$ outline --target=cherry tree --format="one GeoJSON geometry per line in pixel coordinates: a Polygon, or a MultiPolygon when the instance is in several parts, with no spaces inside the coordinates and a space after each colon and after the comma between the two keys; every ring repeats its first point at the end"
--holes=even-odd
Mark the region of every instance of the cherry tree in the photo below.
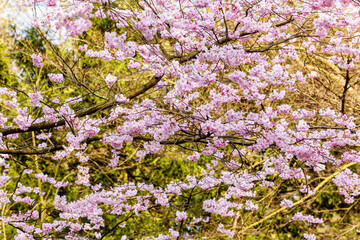
{"type": "MultiPolygon", "coordinates": [[[[231,238],[240,238],[253,235],[266,236],[266,225],[305,222],[308,226],[300,237],[305,239],[316,239],[318,225],[324,224],[328,220],[312,210],[311,204],[319,199],[327,186],[335,186],[345,204],[354,204],[360,192],[356,166],[360,157],[357,147],[360,143],[356,110],[357,67],[359,62],[359,7],[357,2],[345,0],[303,1],[268,0],[247,1],[239,0],[144,0],[138,1],[76,0],[65,3],[55,0],[32,0],[25,3],[38,10],[31,23],[43,39],[47,53],[32,47],[30,57],[36,71],[32,81],[20,84],[4,84],[1,89],[0,142],[1,164],[0,191],[2,234],[17,239],[179,239],[221,236],[231,238]],[[168,167],[175,173],[158,176],[162,181],[146,178],[152,174],[143,172],[149,160],[160,169],[170,157],[187,167],[186,176],[177,165],[168,167]],[[45,35],[50,31],[65,31],[70,44],[63,51],[45,35]],[[328,100],[316,95],[318,88],[311,83],[321,84],[336,97],[328,100]],[[94,23],[107,21],[109,27],[97,33],[102,35],[90,38],[94,23]],[[114,176],[135,167],[142,177],[131,176],[114,181],[114,176]],[[96,60],[97,70],[89,74],[93,65],[85,63],[96,60]],[[46,81],[36,80],[44,71],[48,72],[46,81]]],[[[343,233],[355,232],[359,226],[354,224],[343,233]]]]}

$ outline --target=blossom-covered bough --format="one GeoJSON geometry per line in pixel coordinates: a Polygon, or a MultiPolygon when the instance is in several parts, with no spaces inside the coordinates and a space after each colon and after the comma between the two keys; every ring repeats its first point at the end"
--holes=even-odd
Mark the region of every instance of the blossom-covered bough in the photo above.
{"type": "MultiPolygon", "coordinates": [[[[273,0],[246,1],[240,0],[142,0],[138,1],[76,0],[64,4],[54,0],[31,0],[28,4],[47,10],[38,12],[31,24],[43,35],[46,28],[55,31],[65,29],[68,37],[73,41],[71,62],[67,62],[51,41],[45,42],[52,55],[44,56],[35,51],[31,56],[34,67],[43,68],[57,61],[58,70],[47,75],[52,86],[72,86],[79,95],[70,98],[65,91],[60,93],[34,83],[27,93],[14,91],[10,86],[1,88],[0,145],[2,174],[0,181],[1,222],[4,236],[12,233],[16,239],[185,239],[220,236],[232,238],[266,234],[259,227],[269,224],[303,221],[311,225],[301,236],[306,239],[315,239],[316,224],[324,224],[325,219],[319,218],[309,207],[327,185],[336,184],[346,204],[352,204],[359,193],[359,176],[350,169],[360,161],[357,147],[360,143],[355,107],[357,99],[348,97],[356,87],[356,68],[360,55],[359,44],[360,8],[357,2],[324,0],[297,1],[273,0]],[[95,154],[100,148],[109,171],[126,171],[120,168],[125,162],[137,166],[148,159],[172,157],[192,167],[193,172],[178,178],[163,176],[167,181],[160,183],[134,177],[126,181],[114,182],[106,177],[98,178],[91,162],[97,162],[95,154]],[[324,78],[341,89],[328,89],[339,97],[337,102],[309,104],[303,99],[309,82],[325,82],[324,78]],[[76,65],[79,58],[98,60],[127,68],[131,74],[122,74],[116,69],[107,69],[89,83],[83,66],[76,65]],[[113,27],[104,31],[101,42],[92,42],[80,37],[91,30],[94,21],[112,21],[113,27]],[[41,168],[41,160],[53,168],[41,168]],[[289,189],[287,194],[280,194],[284,185],[289,189]],[[33,164],[25,164],[24,156],[30,158],[33,164]],[[286,215],[281,222],[276,217],[280,214],[286,215]]],[[[308,99],[314,99],[317,95],[311,94],[308,99]]]]}

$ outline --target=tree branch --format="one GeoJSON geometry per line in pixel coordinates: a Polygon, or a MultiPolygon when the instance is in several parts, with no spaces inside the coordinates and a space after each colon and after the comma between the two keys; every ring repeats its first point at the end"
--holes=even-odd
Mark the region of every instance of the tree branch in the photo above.
{"type": "MultiPolygon", "coordinates": [[[[344,165],[337,171],[326,178],[318,185],[314,189],[316,192],[326,184],[333,178],[340,173],[346,169],[358,163],[356,162],[351,162],[344,165]]],[[[242,232],[252,228],[268,220],[276,215],[281,212],[289,210],[288,208],[284,207],[281,208],[275,211],[258,221],[242,229],[242,232]]],[[[293,208],[294,207],[302,203],[314,195],[310,194],[307,194],[306,196],[293,204],[293,208]]]]}
{"type": "MultiPolygon", "coordinates": [[[[0,149],[0,154],[21,155],[40,155],[49,153],[61,150],[64,150],[64,146],[67,144],[65,143],[61,144],[59,144],[53,147],[41,149],[0,149]]],[[[208,142],[204,140],[210,137],[207,136],[200,136],[191,138],[186,138],[171,140],[167,140],[160,142],[160,144],[165,145],[177,145],[187,143],[193,143],[195,142],[206,143],[208,142]]],[[[150,137],[139,136],[135,136],[132,140],[150,141],[154,141],[154,139],[150,137]]],[[[88,138],[86,141],[83,141],[88,144],[89,143],[103,139],[102,138],[102,136],[96,136],[88,138]]],[[[234,144],[245,146],[249,146],[255,143],[251,142],[231,142],[234,144]]],[[[125,154],[124,157],[126,157],[125,154]]]]}
{"type": "MultiPolygon", "coordinates": [[[[50,129],[61,126],[65,125],[65,120],[61,120],[56,122],[45,122],[32,124],[27,130],[22,130],[18,127],[4,128],[0,129],[0,135],[5,136],[12,134],[26,132],[36,131],[50,129]]],[[[76,113],[76,117],[81,117],[99,112],[111,108],[121,103],[114,100],[110,102],[102,104],[97,105],[83,110],[81,110],[76,113]]],[[[160,80],[162,76],[158,77],[154,77],[140,88],[132,92],[125,97],[130,100],[144,93],[148,90],[156,85],[160,80]]]]}

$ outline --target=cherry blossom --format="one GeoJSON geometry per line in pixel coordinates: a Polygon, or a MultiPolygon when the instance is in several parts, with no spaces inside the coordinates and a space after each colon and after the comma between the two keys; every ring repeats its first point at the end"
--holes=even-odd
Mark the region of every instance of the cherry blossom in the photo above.
{"type": "MultiPolygon", "coordinates": [[[[66,31],[66,37],[71,42],[69,64],[52,47],[49,55],[43,55],[33,50],[31,57],[33,65],[47,74],[47,86],[30,83],[22,88],[0,87],[0,103],[4,109],[0,114],[0,171],[0,203],[5,207],[0,220],[15,227],[17,232],[13,239],[51,239],[60,236],[66,239],[103,239],[114,230],[121,240],[142,237],[146,239],[174,239],[183,238],[198,226],[212,225],[220,235],[231,238],[261,224],[278,211],[285,213],[288,219],[322,225],[326,219],[314,216],[311,208],[299,212],[297,199],[300,195],[303,202],[322,194],[321,187],[330,183],[336,186],[345,203],[353,203],[360,194],[359,176],[352,167],[360,161],[357,147],[360,143],[357,117],[343,111],[345,103],[339,108],[304,104],[302,86],[319,80],[324,71],[301,64],[313,58],[344,76],[357,68],[360,58],[358,42],[359,8],[357,1],[334,0],[299,2],[277,1],[160,0],[146,1],[119,7],[113,1],[99,0],[76,0],[64,5],[55,0],[31,1],[26,2],[35,9],[46,6],[46,10],[38,11],[31,24],[40,30],[66,31]],[[154,169],[163,167],[158,161],[172,158],[192,170],[182,178],[182,169],[174,169],[179,175],[160,183],[146,177],[138,177],[147,174],[136,168],[153,160],[154,169]],[[121,229],[130,229],[134,223],[150,216],[153,210],[159,217],[159,230],[124,235],[121,229]],[[261,202],[265,194],[277,192],[279,183],[293,187],[289,195],[274,198],[271,204],[261,202]],[[92,42],[84,36],[97,26],[96,21],[107,22],[113,27],[101,30],[101,42],[92,42]],[[96,79],[89,79],[87,67],[80,65],[87,60],[96,62],[103,69],[90,74],[98,74],[96,79]],[[22,166],[26,160],[13,161],[18,155],[35,155],[34,165],[22,166]],[[75,84],[76,88],[67,93],[61,88],[65,84],[75,84]],[[239,224],[238,220],[244,214],[250,222],[239,224]],[[262,211],[262,205],[272,206],[273,212],[262,211]],[[120,172],[127,176],[122,179],[115,177],[120,172]],[[21,211],[12,206],[24,206],[21,211]],[[43,186],[35,188],[30,182],[43,186]],[[113,66],[121,66],[120,71],[113,66]]],[[[316,239],[314,234],[303,233],[304,239],[316,239]]],[[[346,86],[341,101],[346,101],[346,86]]]]}

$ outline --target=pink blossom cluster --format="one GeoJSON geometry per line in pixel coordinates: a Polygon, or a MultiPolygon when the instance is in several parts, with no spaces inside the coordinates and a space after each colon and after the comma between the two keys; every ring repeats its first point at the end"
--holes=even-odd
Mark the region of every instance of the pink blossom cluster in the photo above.
{"type": "Polygon", "coordinates": [[[358,175],[359,174],[354,173],[349,169],[345,169],[345,170],[338,174],[333,180],[333,181],[339,188],[339,193],[345,196],[345,202],[350,204],[354,202],[354,197],[360,195],[360,179],[358,175]]]}
{"type": "Polygon", "coordinates": [[[60,83],[64,80],[64,78],[62,74],[56,74],[50,73],[52,74],[48,74],[48,76],[50,80],[54,81],[54,82],[59,84],[60,83]]]}
{"type": "Polygon", "coordinates": [[[105,79],[105,81],[107,84],[107,85],[111,86],[117,81],[117,77],[114,76],[110,74],[108,74],[105,79]]]}
{"type": "Polygon", "coordinates": [[[292,220],[297,221],[307,221],[308,223],[321,224],[324,222],[322,219],[316,218],[314,216],[310,215],[304,215],[300,212],[296,212],[292,219],[292,220]]]}
{"type": "Polygon", "coordinates": [[[32,61],[34,66],[39,67],[39,68],[44,66],[44,63],[42,63],[43,59],[41,56],[41,54],[35,54],[35,53],[31,55],[32,61]]]}
{"type": "Polygon", "coordinates": [[[29,96],[31,100],[30,99],[30,104],[33,106],[38,107],[42,105],[40,103],[43,99],[43,97],[40,91],[38,91],[34,93],[29,93],[29,96]]]}
{"type": "Polygon", "coordinates": [[[304,235],[303,235],[305,239],[310,240],[316,240],[316,236],[314,234],[310,234],[304,233],[304,235]]]}
{"type": "Polygon", "coordinates": [[[293,206],[293,201],[286,199],[285,199],[281,201],[280,205],[287,208],[292,208],[293,206]]]}
{"type": "Polygon", "coordinates": [[[47,182],[51,184],[56,188],[66,187],[69,183],[67,182],[56,181],[54,178],[50,177],[46,174],[42,173],[38,173],[34,175],[36,179],[41,179],[42,182],[47,182]]]}

